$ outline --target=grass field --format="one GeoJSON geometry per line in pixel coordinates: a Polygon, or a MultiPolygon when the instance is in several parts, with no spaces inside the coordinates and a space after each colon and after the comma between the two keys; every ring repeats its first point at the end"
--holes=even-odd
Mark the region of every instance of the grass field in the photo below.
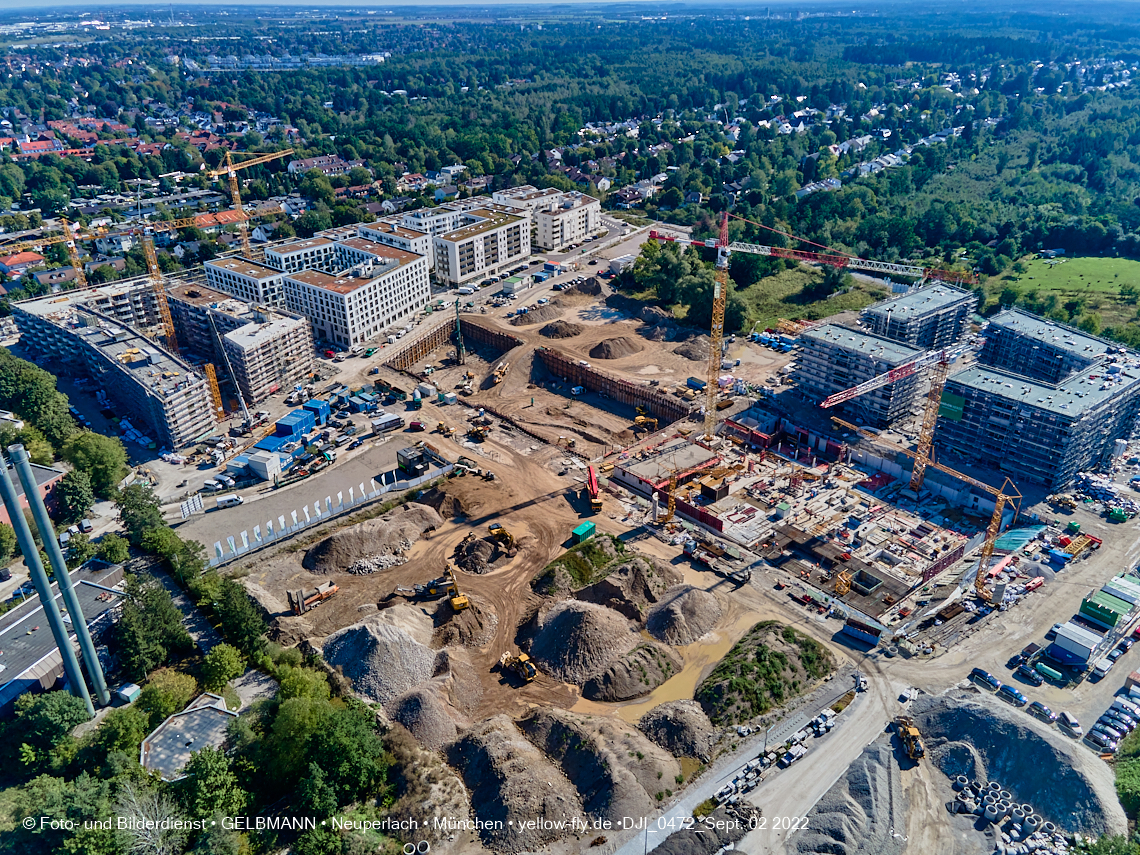
{"type": "Polygon", "coordinates": [[[780,318],[818,320],[846,311],[859,310],[890,295],[887,288],[856,279],[848,291],[834,295],[828,299],[812,300],[812,286],[823,278],[822,272],[802,265],[765,278],[748,288],[736,290],[748,309],[748,320],[745,326],[746,331],[755,322],[762,328],[773,327],[780,318]]]}
{"type": "Polygon", "coordinates": [[[1042,259],[1023,260],[1027,268],[1026,273],[1018,274],[1011,270],[987,280],[985,286],[991,304],[998,299],[1004,289],[1013,288],[1030,303],[1035,300],[1039,303],[1054,296],[1058,305],[1073,301],[1081,301],[1084,311],[1098,314],[1105,328],[1133,321],[1137,315],[1137,295],[1121,295],[1121,287],[1130,286],[1140,293],[1140,261],[1117,258],[1089,257],[1071,257],[1051,264],[1042,259]]]}

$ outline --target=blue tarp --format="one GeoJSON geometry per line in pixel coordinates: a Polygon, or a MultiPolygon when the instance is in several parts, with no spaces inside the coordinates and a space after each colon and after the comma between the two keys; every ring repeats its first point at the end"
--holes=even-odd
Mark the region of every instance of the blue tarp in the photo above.
{"type": "Polygon", "coordinates": [[[994,547],[995,551],[1009,553],[1017,551],[1036,538],[1039,534],[1045,530],[1046,526],[1030,526],[1010,530],[1002,534],[995,540],[994,547]]]}

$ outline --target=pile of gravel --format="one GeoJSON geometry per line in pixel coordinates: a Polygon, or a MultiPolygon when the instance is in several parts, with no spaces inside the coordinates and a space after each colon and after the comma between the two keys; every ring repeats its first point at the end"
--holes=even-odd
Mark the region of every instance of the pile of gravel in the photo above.
{"type": "Polygon", "coordinates": [[[482,575],[497,568],[507,556],[496,541],[484,538],[470,541],[457,548],[455,554],[455,562],[460,569],[473,574],[482,575]]]}
{"type": "Polygon", "coordinates": [[[563,681],[581,684],[605,669],[610,661],[629,652],[639,641],[625,618],[613,610],[590,603],[567,601],[556,605],[541,617],[530,651],[542,670],[563,681]]]}
{"type": "MultiPolygon", "coordinates": [[[[315,573],[325,575],[337,572],[372,572],[367,562],[396,557],[400,559],[397,563],[404,563],[404,554],[421,535],[442,525],[443,520],[435,510],[429,506],[413,502],[399,507],[381,517],[354,525],[334,533],[307,550],[302,563],[305,568],[315,573]]],[[[375,569],[382,569],[378,563],[375,569]]]]}
{"type": "Polygon", "coordinates": [[[879,855],[901,855],[907,849],[906,838],[901,834],[895,836],[894,829],[906,829],[907,801],[892,747],[891,734],[884,734],[865,748],[863,752],[811,810],[805,831],[798,832],[788,839],[787,851],[804,855],[814,855],[825,852],[834,855],[853,855],[857,853],[875,853],[879,855]]]}
{"type": "Polygon", "coordinates": [[[389,717],[402,725],[426,748],[437,750],[454,741],[457,736],[457,728],[447,711],[447,704],[441,699],[434,686],[422,686],[405,693],[388,705],[387,710],[389,717]]]}
{"type": "Polygon", "coordinates": [[[659,600],[671,586],[681,581],[682,576],[673,566],[653,558],[639,556],[617,566],[602,579],[575,592],[576,599],[605,606],[619,612],[629,619],[640,623],[648,607],[659,600]]]}
{"type": "Polygon", "coordinates": [[[692,643],[713,629],[722,614],[720,603],[712,593],[687,585],[681,585],[670,589],[650,610],[645,627],[655,638],[673,645],[684,645],[692,643]]]}
{"type": "Polygon", "coordinates": [[[385,704],[433,676],[436,657],[435,652],[414,640],[410,634],[373,616],[366,621],[347,627],[328,637],[323,646],[323,656],[330,666],[337,667],[352,681],[354,690],[364,699],[385,704]]]}
{"type": "Polygon", "coordinates": [[[490,642],[498,625],[498,617],[492,608],[480,598],[469,595],[470,604],[468,608],[457,612],[448,604],[439,606],[436,611],[435,620],[437,625],[432,638],[433,647],[439,648],[454,645],[479,649],[490,642]]]}
{"type": "Polygon", "coordinates": [[[614,658],[604,670],[585,682],[582,691],[583,696],[592,700],[611,702],[623,701],[644,696],[682,670],[683,664],[681,657],[671,648],[655,642],[641,643],[625,656],[614,658]]]}
{"type": "Polygon", "coordinates": [[[564,292],[571,294],[578,293],[593,296],[600,296],[602,292],[601,283],[596,277],[590,276],[584,282],[576,285],[564,292]]]}
{"type": "Polygon", "coordinates": [[[711,755],[712,747],[717,732],[699,704],[691,699],[665,703],[653,708],[639,719],[638,727],[651,740],[678,757],[691,757],[707,763],[711,755]]]}
{"type": "Polygon", "coordinates": [[[522,315],[518,315],[510,320],[511,325],[517,326],[532,325],[540,323],[546,323],[559,320],[562,313],[562,309],[554,303],[550,303],[533,309],[522,315]]]}
{"type": "Polygon", "coordinates": [[[694,361],[705,363],[708,361],[710,344],[710,338],[704,335],[700,335],[692,338],[673,349],[673,353],[694,361]]]}
{"type": "Polygon", "coordinates": [[[555,339],[562,339],[571,338],[581,334],[584,328],[581,325],[561,320],[557,320],[544,326],[538,333],[545,337],[555,339]]]}
{"type": "Polygon", "coordinates": [[[354,575],[367,575],[406,563],[408,559],[406,553],[412,546],[411,541],[403,541],[392,545],[392,549],[397,550],[394,554],[386,555],[376,555],[371,557],[359,559],[347,568],[347,572],[354,575]]]}
{"type": "Polygon", "coordinates": [[[598,359],[618,359],[636,354],[642,351],[644,347],[636,339],[626,336],[601,341],[593,347],[589,352],[590,357],[598,359]]]}

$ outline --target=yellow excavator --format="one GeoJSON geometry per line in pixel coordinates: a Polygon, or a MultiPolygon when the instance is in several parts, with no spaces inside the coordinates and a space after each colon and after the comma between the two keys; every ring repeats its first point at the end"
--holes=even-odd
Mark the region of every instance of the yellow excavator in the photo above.
{"type": "Polygon", "coordinates": [[[472,440],[481,442],[485,440],[487,436],[487,428],[479,425],[474,425],[468,429],[468,435],[472,440]]]}
{"type": "Polygon", "coordinates": [[[505,551],[509,552],[514,548],[515,542],[513,535],[498,522],[494,522],[489,525],[489,531],[494,539],[503,545],[505,551]]]}
{"type": "Polygon", "coordinates": [[[634,427],[650,431],[657,431],[658,423],[657,419],[651,417],[639,415],[634,419],[634,427]]]}
{"type": "Polygon", "coordinates": [[[436,431],[444,437],[451,437],[454,433],[454,429],[447,425],[442,421],[437,424],[436,431]]]}
{"type": "Polygon", "coordinates": [[[537,669],[528,655],[524,651],[516,655],[509,652],[503,652],[499,662],[500,668],[514,674],[525,683],[533,682],[537,675],[537,669]]]}
{"type": "Polygon", "coordinates": [[[449,562],[446,566],[446,577],[449,582],[447,589],[450,604],[453,610],[457,612],[464,610],[470,607],[470,601],[468,597],[459,591],[454,568],[449,562]]]}

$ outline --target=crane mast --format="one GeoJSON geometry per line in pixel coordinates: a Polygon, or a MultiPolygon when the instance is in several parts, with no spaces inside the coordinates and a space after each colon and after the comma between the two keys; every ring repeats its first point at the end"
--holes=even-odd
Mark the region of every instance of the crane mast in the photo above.
{"type": "MultiPolygon", "coordinates": [[[[230,152],[226,151],[224,166],[219,169],[210,171],[206,174],[212,178],[227,177],[233,208],[239,212],[243,211],[240,193],[240,184],[237,177],[237,171],[285,157],[294,153],[293,149],[285,149],[281,151],[263,155],[234,164],[230,152]]],[[[239,229],[244,257],[250,258],[252,252],[247,219],[240,220],[239,229]]]]}
{"type": "Polygon", "coordinates": [[[174,326],[164,285],[164,278],[158,262],[152,238],[148,235],[143,235],[141,240],[159,315],[163,326],[167,349],[177,356],[179,352],[174,326]]]}
{"type": "Polygon", "coordinates": [[[728,211],[722,213],[717,248],[716,268],[710,331],[710,344],[706,383],[706,401],[704,425],[706,441],[712,440],[715,434],[719,367],[720,365],[727,291],[728,265],[730,253],[728,246],[728,211]]]}

